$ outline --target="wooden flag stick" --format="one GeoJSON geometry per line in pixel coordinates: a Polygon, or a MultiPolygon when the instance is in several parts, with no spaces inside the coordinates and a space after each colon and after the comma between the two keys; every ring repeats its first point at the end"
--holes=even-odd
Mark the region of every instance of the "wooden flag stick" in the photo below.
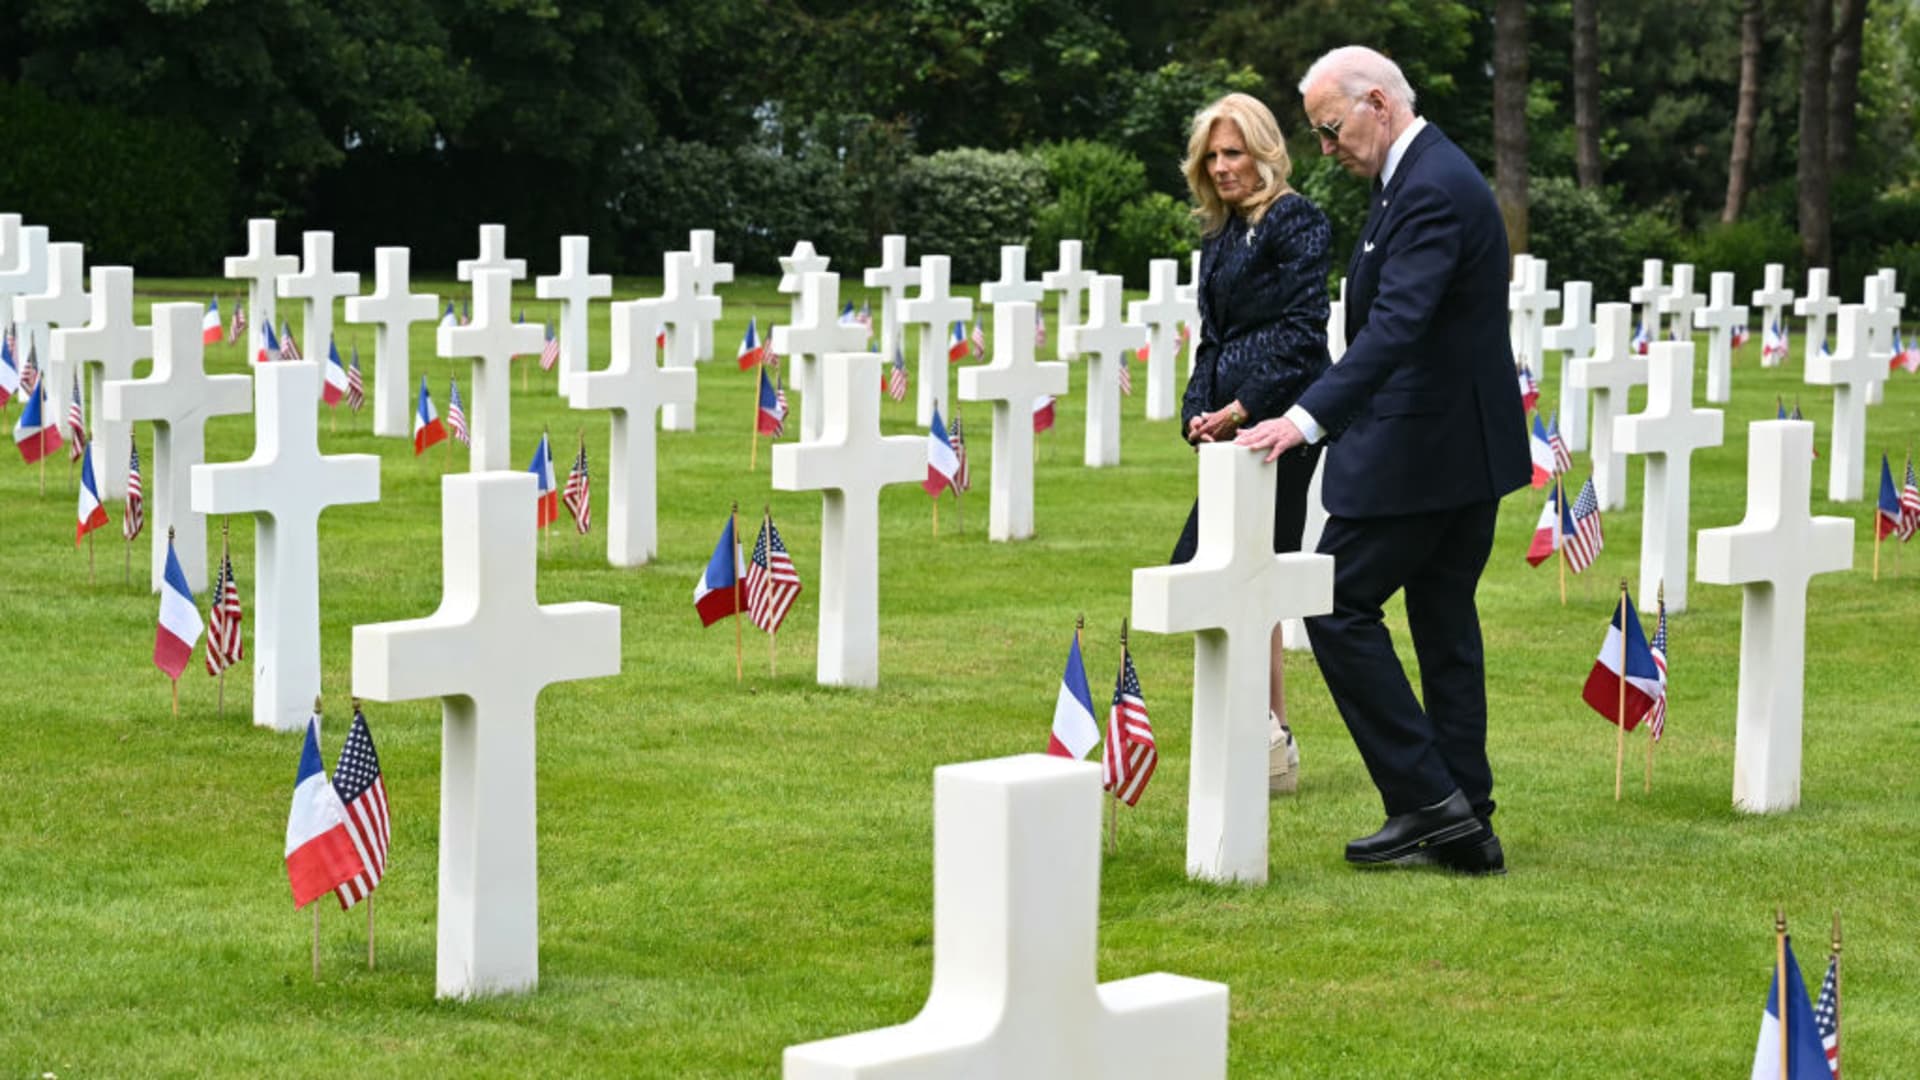
{"type": "Polygon", "coordinates": [[[123,548],[124,552],[123,573],[123,587],[130,587],[131,538],[124,538],[123,548]]]}
{"type": "Polygon", "coordinates": [[[740,599],[741,583],[740,579],[739,536],[737,525],[737,501],[732,504],[730,515],[730,533],[734,536],[736,545],[732,570],[734,581],[731,588],[734,608],[734,622],[736,630],[736,684],[742,682],[744,677],[743,644],[743,633],[740,623],[740,599]]]}
{"type": "MultiPolygon", "coordinates": [[[[46,466],[44,408],[42,418],[43,423],[41,428],[36,434],[40,449],[39,464],[39,495],[44,496],[46,488],[46,480],[45,476],[46,466]]],[[[39,393],[38,387],[35,392],[39,393]]]]}
{"type": "Polygon", "coordinates": [[[312,914],[311,954],[312,978],[316,983],[320,977],[320,935],[319,908],[317,904],[309,904],[312,914]]]}
{"type": "Polygon", "coordinates": [[[1775,922],[1776,940],[1776,963],[1775,980],[1779,994],[1777,1002],[1780,1025],[1780,1057],[1782,1076],[1787,1076],[1790,1068],[1789,1045],[1789,1010],[1787,1004],[1787,972],[1786,947],[1787,924],[1783,909],[1777,905],[1775,922]]]}
{"type": "Polygon", "coordinates": [[[1618,701],[1616,717],[1617,734],[1616,745],[1616,778],[1615,793],[1617,803],[1622,797],[1622,779],[1624,752],[1626,679],[1627,675],[1626,636],[1627,582],[1622,578],[1620,600],[1618,607],[1620,626],[1618,701]]]}
{"type": "MultiPolygon", "coordinates": [[[[1647,736],[1645,770],[1643,786],[1643,794],[1650,794],[1653,771],[1654,750],[1655,740],[1652,728],[1649,724],[1647,736]]],[[[1664,600],[1664,582],[1662,581],[1657,592],[1658,600],[1663,610],[1664,600]]],[[[1665,707],[1666,687],[1663,680],[1661,691],[1662,695],[1661,708],[1665,707]]]]}
{"type": "Polygon", "coordinates": [[[1567,566],[1567,557],[1565,539],[1561,532],[1564,519],[1564,490],[1557,475],[1554,486],[1555,517],[1553,526],[1555,545],[1559,550],[1558,568],[1560,600],[1564,608],[1567,602],[1566,574],[1567,566]]]}
{"type": "Polygon", "coordinates": [[[172,714],[177,718],[178,712],[178,680],[176,676],[170,680],[172,684],[172,714]]]}
{"type": "Polygon", "coordinates": [[[94,536],[91,530],[87,534],[87,544],[89,571],[89,586],[93,585],[95,581],[94,536]]]}
{"type": "Polygon", "coordinates": [[[367,897],[367,936],[368,958],[368,971],[374,970],[376,965],[375,934],[374,895],[370,893],[367,897]]]}

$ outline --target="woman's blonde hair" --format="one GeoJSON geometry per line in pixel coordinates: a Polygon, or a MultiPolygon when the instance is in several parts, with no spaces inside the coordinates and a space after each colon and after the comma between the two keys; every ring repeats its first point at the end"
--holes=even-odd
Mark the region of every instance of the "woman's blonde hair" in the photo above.
{"type": "Polygon", "coordinates": [[[1193,214],[1201,220],[1205,234],[1212,235],[1224,227],[1232,210],[1221,200],[1207,169],[1206,152],[1214,125],[1223,121],[1233,123],[1238,129],[1248,154],[1253,158],[1262,184],[1238,209],[1250,223],[1257,223],[1275,200],[1292,189],[1288,184],[1292,165],[1278,122],[1269,108],[1257,98],[1244,93],[1230,93],[1197,113],[1192,124],[1186,155],[1181,166],[1196,205],[1193,214]]]}

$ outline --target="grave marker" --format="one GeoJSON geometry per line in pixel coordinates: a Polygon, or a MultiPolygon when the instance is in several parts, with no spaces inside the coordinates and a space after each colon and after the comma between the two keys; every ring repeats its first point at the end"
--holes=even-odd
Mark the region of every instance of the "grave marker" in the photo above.
{"type": "MultiPolygon", "coordinates": [[[[922,325],[918,350],[918,388],[916,392],[916,423],[922,427],[930,427],[936,402],[947,402],[947,415],[951,416],[949,335],[953,322],[970,319],[974,307],[972,298],[954,296],[950,291],[950,260],[948,256],[929,255],[922,258],[918,272],[920,291],[915,299],[900,301],[896,307],[903,334],[908,324],[922,325]]],[[[887,353],[882,357],[890,362],[893,354],[887,353]]]]}
{"type": "Polygon", "coordinates": [[[416,402],[410,368],[410,325],[416,322],[434,323],[439,318],[438,295],[410,293],[410,249],[403,247],[382,247],[375,250],[376,268],[375,289],[371,295],[349,297],[345,303],[346,322],[375,325],[374,356],[373,432],[377,436],[410,439],[416,402]]]}
{"type": "Polygon", "coordinates": [[[1179,398],[1175,391],[1176,364],[1180,346],[1179,325],[1188,307],[1177,298],[1179,263],[1172,259],[1154,259],[1149,264],[1149,289],[1147,299],[1132,301],[1128,307],[1128,321],[1145,325],[1148,333],[1145,415],[1148,420],[1171,419],[1179,414],[1179,398]]]}
{"type": "MultiPolygon", "coordinates": [[[[358,296],[360,276],[356,273],[337,272],[333,270],[334,237],[331,232],[309,231],[303,234],[304,266],[298,274],[281,277],[277,284],[279,297],[304,300],[302,329],[310,351],[319,364],[326,364],[329,344],[334,340],[334,303],[337,298],[358,296]]],[[[323,376],[323,372],[316,371],[316,377],[323,376]]]]}
{"type": "MultiPolygon", "coordinates": [[[[1586,335],[1592,343],[1590,354],[1573,360],[1568,372],[1569,383],[1588,391],[1594,419],[1590,454],[1597,499],[1602,510],[1625,508],[1628,483],[1626,459],[1615,444],[1616,418],[1626,413],[1632,387],[1646,385],[1648,364],[1633,353],[1630,304],[1601,304],[1596,322],[1586,335]]],[[[1568,283],[1570,296],[1575,285],[1586,287],[1588,283],[1568,283]]]]}
{"type": "Polygon", "coordinates": [[[63,365],[79,365],[87,388],[86,399],[95,403],[90,431],[90,452],[95,476],[101,479],[100,497],[107,500],[125,498],[132,435],[130,422],[109,418],[103,404],[105,383],[132,379],[135,364],[154,355],[152,327],[136,326],[133,313],[133,270],[128,267],[96,267],[91,270],[90,318],[82,328],[64,328],[53,333],[51,353],[61,359],[63,365]]]}
{"type": "Polygon", "coordinates": [[[244,280],[248,283],[247,313],[252,335],[244,345],[250,364],[259,351],[253,341],[264,340],[264,328],[277,327],[276,306],[279,278],[299,270],[299,259],[291,254],[284,255],[276,253],[277,223],[274,219],[255,218],[248,221],[249,246],[246,255],[226,257],[223,274],[229,279],[244,280]]]}
{"type": "Polygon", "coordinates": [[[565,397],[570,379],[588,370],[590,349],[589,316],[591,300],[612,297],[612,279],[610,275],[589,273],[589,237],[573,235],[560,237],[561,253],[559,274],[536,278],[536,294],[539,299],[560,301],[558,324],[559,357],[557,365],[559,391],[565,397]]]}
{"type": "Polygon", "coordinates": [[[816,403],[820,392],[820,359],[831,353],[863,351],[870,337],[863,326],[839,322],[839,274],[824,272],[803,274],[792,325],[774,327],[770,338],[773,352],[788,359],[792,389],[799,394],[798,427],[801,443],[819,440],[824,410],[816,403]]]}
{"type": "Polygon", "coordinates": [[[880,354],[885,362],[891,363],[896,353],[904,349],[904,334],[900,322],[899,306],[907,289],[921,285],[921,271],[919,267],[909,266],[906,261],[907,238],[903,235],[890,234],[883,237],[881,266],[864,269],[863,280],[866,287],[882,289],[881,314],[880,354]]]}
{"type": "Polygon", "coordinates": [[[1030,302],[994,303],[993,359],[990,364],[965,368],[959,374],[958,391],[961,401],[992,401],[992,433],[989,540],[1002,541],[1025,539],[1033,534],[1034,452],[1033,403],[1044,396],[1064,394],[1068,385],[1068,369],[1063,363],[1035,363],[1032,329],[1036,309],[1030,302]]]}
{"type": "Polygon", "coordinates": [[[538,354],[544,343],[544,326],[514,322],[510,313],[511,270],[481,267],[473,272],[474,309],[472,322],[465,326],[441,325],[436,328],[436,351],[441,358],[472,357],[469,431],[471,436],[470,469],[477,472],[511,469],[511,367],[514,356],[538,354]]]}
{"type": "Polygon", "coordinates": [[[1091,285],[1095,275],[1093,271],[1082,267],[1083,245],[1079,239],[1060,240],[1058,267],[1054,270],[1043,273],[1041,280],[1044,289],[1060,293],[1057,309],[1056,359],[1063,362],[1073,359],[1078,353],[1069,348],[1068,337],[1071,330],[1081,324],[1082,294],[1091,285]]]}
{"type": "Polygon", "coordinates": [[[1694,346],[1689,342],[1655,342],[1650,348],[1648,359],[1649,378],[1646,410],[1614,420],[1614,440],[1624,453],[1645,455],[1640,595],[1653,597],[1664,582],[1667,610],[1686,611],[1690,530],[1690,461],[1693,451],[1722,444],[1723,413],[1719,410],[1692,408],[1694,346]]]}
{"type": "Polygon", "coordinates": [[[1867,349],[1868,317],[1864,305],[1843,305],[1839,308],[1836,347],[1830,354],[1809,356],[1804,380],[1809,384],[1835,386],[1832,430],[1829,453],[1829,500],[1839,502],[1860,501],[1868,465],[1865,451],[1867,386],[1886,377],[1885,361],[1875,361],[1867,349]]]}
{"type": "Polygon", "coordinates": [[[1711,275],[1711,302],[1693,313],[1693,327],[1707,331],[1707,361],[1706,400],[1711,403],[1727,403],[1730,399],[1730,376],[1734,328],[1746,326],[1749,316],[1749,307],[1734,303],[1735,275],[1729,272],[1716,272],[1711,275]]]}
{"type": "Polygon", "coordinates": [[[1121,320],[1123,279],[1118,275],[1094,275],[1088,294],[1088,320],[1062,331],[1062,351],[1067,355],[1090,355],[1087,371],[1087,414],[1083,463],[1089,467],[1116,465],[1120,462],[1120,370],[1148,340],[1146,326],[1121,320]]]}

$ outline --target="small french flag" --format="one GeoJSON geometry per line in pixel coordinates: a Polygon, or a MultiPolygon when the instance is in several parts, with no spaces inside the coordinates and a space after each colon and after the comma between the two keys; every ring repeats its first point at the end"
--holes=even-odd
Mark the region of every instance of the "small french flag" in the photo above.
{"type": "Polygon", "coordinates": [[[196,603],[179,561],[170,534],[167,558],[161,589],[161,601],[153,657],[154,664],[176,681],[186,667],[204,628],[196,603]]]}
{"type": "Polygon", "coordinates": [[[537,527],[544,528],[557,520],[559,509],[557,484],[550,447],[547,435],[543,432],[529,469],[537,478],[537,527]]]}
{"type": "Polygon", "coordinates": [[[77,512],[76,545],[90,532],[109,523],[108,515],[100,499],[92,465],[92,455],[86,452],[82,457],[81,483],[79,488],[77,512]]]}
{"type": "Polygon", "coordinates": [[[423,375],[418,396],[413,428],[413,438],[416,456],[446,438],[446,432],[431,399],[426,380],[423,375]]]}
{"type": "Polygon", "coordinates": [[[347,373],[336,345],[330,337],[327,362],[325,366],[322,396],[324,403],[330,407],[335,406],[345,397],[349,382],[347,373]]]}
{"type": "Polygon", "coordinates": [[[956,321],[952,324],[949,343],[949,362],[958,362],[967,358],[971,352],[970,343],[965,331],[965,325],[963,321],[956,321]]]}
{"type": "Polygon", "coordinates": [[[318,744],[317,724],[309,719],[286,830],[285,862],[296,909],[332,892],[338,886],[363,874],[366,868],[348,830],[346,810],[337,792],[326,776],[318,744]]]}
{"type": "Polygon", "coordinates": [[[696,585],[693,596],[695,606],[704,626],[710,626],[724,618],[738,615],[742,608],[738,584],[741,578],[740,554],[736,540],[734,518],[730,515],[700,580],[696,585]]]}
{"type": "Polygon", "coordinates": [[[203,316],[202,339],[203,345],[210,345],[219,343],[223,339],[224,331],[221,315],[218,308],[217,297],[211,299],[203,316]]]}

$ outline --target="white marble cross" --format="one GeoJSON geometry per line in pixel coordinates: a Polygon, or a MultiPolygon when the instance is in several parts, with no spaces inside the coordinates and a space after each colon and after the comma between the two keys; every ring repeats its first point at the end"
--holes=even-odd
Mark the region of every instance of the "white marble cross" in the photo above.
{"type": "Polygon", "coordinates": [[[107,419],[123,425],[146,419],[154,425],[153,452],[143,491],[151,551],[151,588],[158,592],[165,573],[170,532],[176,533],[175,550],[191,591],[203,595],[208,581],[204,517],[190,501],[191,472],[204,458],[205,424],[213,416],[247,414],[252,408],[252,378],[246,375],[206,375],[201,334],[202,306],[192,303],[155,304],[150,308],[153,363],[145,379],[105,381],[100,411],[107,419]]]}
{"type": "Polygon", "coordinates": [[[839,322],[839,274],[821,271],[801,275],[801,287],[792,324],[775,327],[770,335],[771,351],[787,359],[792,391],[798,393],[798,431],[801,442],[818,441],[822,426],[823,410],[815,404],[820,392],[820,359],[831,353],[863,352],[869,337],[866,327],[839,322]]]}
{"type": "Polygon", "coordinates": [[[606,370],[580,372],[567,387],[568,402],[574,409],[607,409],[611,411],[611,443],[607,478],[608,510],[606,518],[607,548],[609,565],[627,567],[646,565],[657,552],[657,462],[656,411],[664,404],[676,401],[691,405],[695,396],[696,373],[687,369],[664,370],[658,366],[656,338],[659,324],[657,300],[637,300],[611,305],[611,363],[606,370]]]}
{"type": "Polygon", "coordinates": [[[461,999],[534,989],[538,979],[538,912],[535,724],[537,699],[544,688],[557,682],[616,675],[621,667],[621,612],[617,606],[583,602],[541,605],[536,590],[535,477],[523,471],[447,475],[442,480],[443,599],[435,614],[412,620],[354,626],[352,634],[352,684],[355,695],[384,702],[440,697],[442,706],[436,984],[437,997],[461,999]]]}
{"type": "Polygon", "coordinates": [[[1122,278],[1118,275],[1094,275],[1088,293],[1088,319],[1063,331],[1063,351],[1067,356],[1091,355],[1087,370],[1087,414],[1083,463],[1091,468],[1119,464],[1121,423],[1119,379],[1121,367],[1131,362],[1137,350],[1148,341],[1146,326],[1122,320],[1122,278]]]}
{"type": "Polygon", "coordinates": [[[1093,271],[1082,267],[1083,245],[1081,240],[1069,239],[1059,242],[1059,259],[1057,268],[1042,274],[1041,282],[1044,289],[1060,293],[1057,308],[1056,359],[1064,363],[1079,355],[1068,345],[1068,332],[1081,324],[1082,294],[1091,284],[1095,275],[1093,271]]]}
{"type": "Polygon", "coordinates": [[[1694,313],[1703,303],[1704,297],[1695,291],[1695,266],[1677,262],[1672,269],[1672,286],[1659,300],[1659,311],[1669,317],[1668,327],[1669,335],[1673,340],[1690,341],[1694,323],[1694,313]]]}
{"type": "MultiPolygon", "coordinates": [[[[663,287],[656,312],[666,334],[666,349],[662,366],[672,369],[692,369],[696,362],[703,328],[710,335],[712,324],[721,317],[722,303],[718,297],[701,295],[695,284],[697,277],[692,252],[672,252],[664,256],[663,287]]],[[[694,431],[696,422],[694,400],[668,402],[662,409],[662,429],[670,431],[694,431]]]]}
{"type": "Polygon", "coordinates": [[[525,259],[511,259],[506,256],[506,230],[503,224],[481,224],[479,228],[479,253],[476,258],[460,260],[456,263],[457,279],[464,282],[477,281],[476,273],[486,270],[502,270],[507,272],[510,280],[521,280],[527,276],[527,265],[525,259]]]}
{"type": "MultiPolygon", "coordinates": [[[[245,256],[228,256],[224,263],[224,274],[228,279],[248,281],[247,317],[256,339],[262,334],[261,327],[278,327],[276,319],[276,302],[279,278],[299,270],[299,259],[292,254],[277,254],[277,223],[274,219],[256,218],[248,221],[249,247],[245,256]]],[[[250,363],[257,351],[250,341],[245,347],[250,363]]],[[[323,350],[315,355],[325,357],[323,350]]],[[[314,346],[309,336],[309,348],[314,346]]]]}
{"type": "Polygon", "coordinates": [[[1898,329],[1900,316],[1899,306],[1893,301],[1891,276],[1877,273],[1866,277],[1863,286],[1863,306],[1866,311],[1866,345],[1870,370],[1879,373],[1867,386],[1867,405],[1879,404],[1893,354],[1892,340],[1898,329]]]}
{"type": "Polygon", "coordinates": [[[374,356],[373,433],[378,436],[410,439],[417,404],[410,368],[410,325],[416,322],[436,322],[439,316],[437,294],[410,294],[410,250],[405,247],[382,247],[375,250],[376,266],[375,290],[370,295],[349,297],[345,302],[346,322],[375,325],[374,356]]]}
{"type": "Polygon", "coordinates": [[[83,327],[93,308],[84,286],[84,248],[77,242],[49,243],[46,250],[47,276],[41,290],[22,294],[14,298],[11,316],[17,327],[22,353],[15,358],[16,366],[24,363],[26,343],[32,341],[39,344],[43,381],[58,421],[64,429],[65,395],[69,392],[73,376],[66,359],[52,348],[51,334],[54,327],[83,327]]]}
{"type": "Polygon", "coordinates": [[[560,301],[558,324],[558,386],[562,396],[567,396],[569,380],[589,368],[589,313],[591,301],[612,297],[612,277],[607,274],[589,273],[589,237],[575,235],[560,237],[560,274],[536,278],[536,294],[539,299],[560,301]]]}
{"type": "MultiPolygon", "coordinates": [[[[327,363],[328,349],[334,338],[334,304],[337,298],[358,296],[360,284],[358,273],[334,271],[334,234],[326,231],[308,231],[303,234],[303,268],[298,274],[280,277],[277,286],[280,298],[303,299],[303,332],[309,350],[320,364],[327,363]]],[[[316,376],[323,378],[324,372],[316,371],[316,376]]]]}
{"type": "Polygon", "coordinates": [[[1730,399],[1730,379],[1733,331],[1737,327],[1746,326],[1749,318],[1749,307],[1734,302],[1735,276],[1732,272],[1716,272],[1711,275],[1710,288],[1711,302],[1693,312],[1693,327],[1707,331],[1707,373],[1705,399],[1711,403],[1727,403],[1730,399]]]}
{"type": "MultiPolygon", "coordinates": [[[[1761,312],[1759,331],[1763,341],[1768,332],[1777,324],[1785,333],[1786,325],[1782,317],[1782,310],[1794,302],[1795,291],[1784,284],[1784,266],[1778,263],[1769,263],[1765,266],[1763,288],[1754,291],[1750,297],[1750,304],[1761,312]]],[[[1763,348],[1761,358],[1762,366],[1771,367],[1780,365],[1779,357],[1769,357],[1763,348]]]]}
{"type": "Polygon", "coordinates": [[[802,294],[805,275],[827,271],[831,261],[829,257],[818,255],[811,241],[802,240],[796,243],[790,254],[778,258],[782,273],[776,287],[778,292],[791,296],[789,323],[798,321],[802,314],[802,294]]]}
{"type": "MultiPolygon", "coordinates": [[[[1567,353],[1568,363],[1563,365],[1563,376],[1569,374],[1572,365],[1593,352],[1595,339],[1594,307],[1592,297],[1592,283],[1584,281],[1566,281],[1561,288],[1561,321],[1542,329],[1542,349],[1567,353]]],[[[1599,424],[1596,420],[1596,437],[1599,424]]]]}
{"type": "Polygon", "coordinates": [[[1794,314],[1806,318],[1806,328],[1803,337],[1803,358],[1809,360],[1817,356],[1826,339],[1828,317],[1838,316],[1841,304],[1839,298],[1828,293],[1829,271],[1826,267],[1809,268],[1807,290],[1793,304],[1794,314]]]}
{"type": "Polygon", "coordinates": [[[1640,594],[1653,597],[1664,582],[1667,607],[1672,612],[1686,611],[1690,530],[1690,466],[1692,452],[1723,443],[1723,414],[1720,410],[1692,408],[1695,348],[1690,342],[1654,341],[1648,353],[1648,390],[1645,412],[1615,419],[1614,440],[1624,453],[1645,455],[1640,594]]]}
{"type": "Polygon", "coordinates": [[[153,356],[152,327],[135,325],[133,306],[133,270],[128,267],[94,267],[91,272],[91,317],[84,327],[59,329],[53,333],[51,352],[65,365],[78,365],[87,386],[87,399],[97,403],[90,430],[90,452],[95,476],[100,478],[102,499],[125,498],[132,433],[130,423],[107,417],[103,401],[106,382],[132,379],[136,362],[153,356]]]}
{"type": "Polygon", "coordinates": [[[322,455],[318,447],[317,412],[322,381],[316,360],[262,363],[255,366],[255,450],[245,462],[196,465],[192,471],[192,506],[200,514],[252,513],[256,521],[256,600],[247,614],[254,641],[254,725],[280,731],[297,731],[307,723],[321,686],[319,515],[329,506],[380,500],[380,459],[376,454],[322,455]]]}
{"type": "Polygon", "coordinates": [[[920,435],[880,436],[879,419],[880,356],[869,353],[835,353],[822,359],[822,399],[816,406],[825,413],[820,440],[778,444],[772,449],[772,488],[785,491],[821,490],[823,494],[817,680],[822,685],[872,687],[878,683],[880,493],[886,485],[922,482],[926,475],[926,439],[920,435]]]}
{"type": "Polygon", "coordinates": [[[1188,875],[1215,881],[1265,882],[1268,874],[1267,712],[1272,631],[1282,619],[1324,614],[1332,610],[1333,557],[1321,554],[1273,552],[1274,468],[1261,463],[1260,454],[1226,443],[1199,447],[1199,544],[1192,562],[1134,570],[1131,617],[1137,631],[1196,634],[1187,843],[1188,875]]]}
{"type": "Polygon", "coordinates": [[[1037,308],[1029,302],[994,303],[993,361],[988,365],[963,368],[958,377],[958,397],[964,401],[992,401],[992,431],[989,540],[1003,541],[1024,539],[1033,535],[1034,457],[1033,405],[1041,396],[1065,394],[1068,386],[1068,367],[1061,363],[1035,363],[1032,328],[1037,308]]]}
{"type": "MultiPolygon", "coordinates": [[[[1187,283],[1176,289],[1175,296],[1187,307],[1183,322],[1187,329],[1187,353],[1189,378],[1203,328],[1198,299],[1202,254],[1197,248],[1190,256],[1190,276],[1187,283]]],[[[1343,277],[1340,286],[1340,300],[1344,306],[1346,282],[1343,277]]],[[[1343,322],[1341,353],[1345,352],[1344,329],[1343,322]]]]}
{"type": "Polygon", "coordinates": [[[1841,305],[1835,346],[1829,355],[1812,354],[1807,360],[1805,380],[1808,384],[1835,386],[1829,453],[1829,500],[1837,502],[1860,501],[1868,465],[1865,449],[1867,386],[1886,377],[1885,361],[1874,361],[1868,347],[1868,316],[1864,305],[1841,305]]]}
{"type": "MultiPolygon", "coordinates": [[[[1598,319],[1585,333],[1592,352],[1574,359],[1568,370],[1569,385],[1580,387],[1590,395],[1593,423],[1590,453],[1597,499],[1602,509],[1620,509],[1626,505],[1627,476],[1625,456],[1614,445],[1615,418],[1626,413],[1631,388],[1647,384],[1647,365],[1633,352],[1630,304],[1601,304],[1598,309],[1598,319]]],[[[1587,282],[1567,284],[1570,295],[1574,286],[1589,287],[1587,282]]]]}
{"type": "Polygon", "coordinates": [[[535,324],[514,322],[510,309],[511,272],[501,269],[480,269],[473,276],[474,309],[472,322],[465,326],[441,325],[436,328],[436,351],[441,358],[473,357],[471,398],[468,412],[472,472],[511,469],[511,365],[516,355],[537,355],[544,345],[544,327],[535,324]]]}
{"type": "Polygon", "coordinates": [[[1226,985],[1162,973],[1098,984],[1100,774],[1097,765],[1039,754],[939,767],[934,778],[933,982],[925,1007],[912,1021],[898,1026],[790,1047],[783,1053],[783,1080],[923,1080],[974,1077],[1002,1080],[1225,1080],[1230,993],[1226,985]]]}
{"type": "Polygon", "coordinates": [[[1000,249],[1001,276],[998,280],[981,284],[980,300],[984,305],[996,306],[1003,303],[1024,302],[1038,306],[1045,297],[1045,287],[1039,282],[1026,277],[1026,248],[1022,245],[1002,245],[1000,249]]]}
{"type": "Polygon", "coordinates": [[[1662,332],[1661,305],[1669,290],[1665,283],[1663,261],[1658,259],[1643,259],[1643,278],[1640,284],[1629,288],[1630,303],[1640,306],[1638,326],[1644,326],[1650,338],[1657,340],[1666,337],[1662,332]]]}
{"type": "MultiPolygon", "coordinates": [[[[4,241],[6,247],[0,253],[5,261],[0,267],[0,317],[12,319],[16,297],[40,293],[46,288],[48,253],[48,229],[43,226],[21,226],[19,214],[0,215],[0,241],[4,241]]],[[[15,366],[23,364],[29,339],[25,332],[18,335],[20,355],[15,356],[15,366]]]]}
{"type": "Polygon", "coordinates": [[[1148,349],[1146,371],[1145,417],[1150,420],[1170,419],[1177,414],[1177,396],[1175,392],[1176,363],[1180,345],[1179,324],[1186,311],[1186,305],[1177,299],[1179,264],[1175,259],[1156,259],[1149,262],[1149,289],[1146,299],[1129,302],[1127,318],[1131,322],[1145,325],[1148,333],[1148,349]]]}
{"type": "Polygon", "coordinates": [[[687,264],[691,287],[695,296],[715,300],[713,319],[694,324],[695,342],[693,358],[701,363],[713,359],[713,324],[720,316],[719,301],[714,289],[718,284],[731,283],[734,279],[734,264],[717,261],[715,254],[715,235],[712,230],[698,229],[689,232],[689,254],[692,260],[687,264]]]}
{"type": "MultiPolygon", "coordinates": [[[[1510,337],[1518,354],[1544,380],[1546,376],[1545,349],[1545,313],[1560,306],[1560,292],[1547,288],[1548,264],[1546,260],[1523,255],[1515,257],[1517,281],[1510,283],[1509,302],[1511,314],[1510,337]]],[[[1557,387],[1560,393],[1560,431],[1569,451],[1577,452],[1586,449],[1588,408],[1585,392],[1569,383],[1568,369],[1572,359],[1571,352],[1563,351],[1557,387]]]]}
{"type": "MultiPolygon", "coordinates": [[[[950,290],[950,257],[940,255],[929,255],[922,258],[919,269],[920,291],[916,298],[900,301],[896,306],[902,334],[911,325],[921,325],[917,356],[916,423],[924,428],[930,426],[936,402],[947,402],[947,416],[951,417],[949,337],[953,322],[971,318],[975,302],[971,298],[953,295],[950,290]]],[[[891,354],[883,354],[883,359],[891,362],[891,354]]]]}
{"type": "Polygon", "coordinates": [[[1847,518],[1810,515],[1813,424],[1803,421],[1775,420],[1750,423],[1746,515],[1740,525],[1702,530],[1699,535],[1699,578],[1703,583],[1744,586],[1737,709],[1733,801],[1737,809],[1757,813],[1788,810],[1799,805],[1808,583],[1812,576],[1852,567],[1854,522],[1847,518]]]}
{"type": "Polygon", "coordinates": [[[906,264],[907,239],[904,235],[890,234],[883,237],[881,266],[865,268],[863,280],[866,287],[882,289],[880,348],[881,355],[888,364],[900,349],[904,349],[904,333],[899,321],[899,306],[907,289],[921,285],[921,268],[906,264]]]}

